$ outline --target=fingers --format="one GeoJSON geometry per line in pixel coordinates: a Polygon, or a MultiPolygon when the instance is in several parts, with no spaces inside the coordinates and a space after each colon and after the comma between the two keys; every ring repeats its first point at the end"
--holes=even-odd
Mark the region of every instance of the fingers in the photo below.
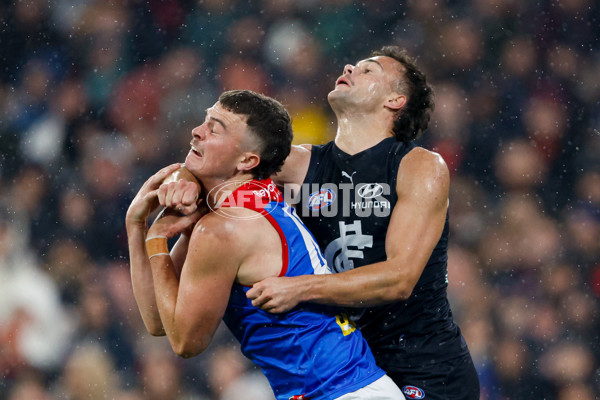
{"type": "Polygon", "coordinates": [[[260,308],[270,299],[263,295],[263,291],[262,290],[258,285],[259,284],[255,284],[246,294],[247,298],[251,300],[253,306],[256,307],[260,308]]]}
{"type": "Polygon", "coordinates": [[[161,169],[144,183],[134,198],[128,209],[126,216],[126,220],[136,224],[145,222],[148,216],[158,205],[157,199],[158,191],[157,189],[166,176],[172,173],[180,167],[180,164],[172,164],[161,169]]]}
{"type": "Polygon", "coordinates": [[[158,189],[154,189],[156,190],[151,190],[147,192],[144,196],[144,198],[148,201],[154,200],[156,197],[158,193],[158,189]]]}
{"type": "Polygon", "coordinates": [[[199,211],[183,216],[169,208],[165,208],[157,217],[151,226],[148,234],[164,236],[170,238],[182,233],[193,227],[203,215],[199,211]]]}
{"type": "Polygon", "coordinates": [[[197,202],[199,197],[198,186],[195,184],[190,184],[186,185],[185,189],[182,194],[181,203],[181,204],[186,205],[195,205],[197,202]]]}
{"type": "Polygon", "coordinates": [[[277,314],[287,312],[292,308],[282,304],[278,304],[273,297],[267,294],[258,283],[253,286],[246,294],[247,298],[250,299],[253,306],[261,309],[268,312],[277,314]]]}
{"type": "MultiPolygon", "coordinates": [[[[258,283],[254,285],[246,292],[246,297],[251,300],[254,300],[258,298],[262,292],[262,291],[259,285],[261,284],[259,283],[258,283]]],[[[253,305],[255,305],[254,302],[253,305]]]]}
{"type": "Polygon", "coordinates": [[[163,184],[158,188],[157,192],[158,200],[160,205],[164,207],[168,207],[167,204],[166,197],[167,199],[168,189],[168,185],[163,184]]]}
{"type": "Polygon", "coordinates": [[[158,192],[159,203],[163,206],[176,209],[181,212],[187,215],[193,212],[197,209],[197,202],[199,195],[199,189],[197,184],[183,180],[160,185],[158,192]]]}
{"type": "Polygon", "coordinates": [[[172,187],[172,196],[170,202],[175,206],[180,205],[184,206],[188,206],[196,203],[198,196],[198,186],[194,183],[184,180],[180,180],[174,183],[172,187]]]}

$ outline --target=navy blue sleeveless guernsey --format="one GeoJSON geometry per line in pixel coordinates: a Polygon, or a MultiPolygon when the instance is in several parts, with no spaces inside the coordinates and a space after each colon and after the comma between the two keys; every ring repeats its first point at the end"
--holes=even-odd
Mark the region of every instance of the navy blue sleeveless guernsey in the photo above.
{"type": "MultiPolygon", "coordinates": [[[[242,353],[260,367],[269,381],[277,399],[286,400],[291,397],[306,399],[333,399],[356,390],[373,382],[385,374],[376,364],[368,345],[355,326],[339,308],[310,304],[303,304],[284,314],[271,314],[254,307],[245,295],[249,287],[234,283],[223,320],[240,343],[242,353]]],[[[248,208],[258,212],[270,222],[281,238],[283,255],[281,276],[296,276],[300,275],[330,273],[314,239],[290,206],[283,201],[283,197],[272,181],[268,179],[260,181],[255,180],[241,186],[226,200],[216,212],[232,206],[248,208]]]]}
{"type": "MultiPolygon", "coordinates": [[[[302,201],[296,207],[298,214],[316,239],[334,273],[339,272],[386,260],[385,239],[392,211],[397,201],[396,185],[398,169],[401,160],[415,145],[398,142],[393,138],[387,138],[371,148],[354,155],[349,155],[340,150],[333,142],[323,145],[313,146],[309,168],[303,186],[295,201],[302,201]]],[[[458,327],[454,322],[447,298],[447,273],[448,215],[439,241],[409,299],[375,307],[348,310],[370,345],[379,366],[390,374],[398,369],[444,361],[467,354],[468,349],[458,327]]]]}

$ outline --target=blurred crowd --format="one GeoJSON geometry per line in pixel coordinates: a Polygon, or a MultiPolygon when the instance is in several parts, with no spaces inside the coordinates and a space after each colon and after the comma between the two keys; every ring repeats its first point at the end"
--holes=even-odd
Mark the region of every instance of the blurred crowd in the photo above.
{"type": "Polygon", "coordinates": [[[165,338],[152,338],[145,332],[132,295],[124,222],[126,207],[143,182],[161,166],[185,159],[191,132],[224,89],[252,89],[278,98],[293,116],[296,143],[322,143],[332,139],[336,128],[326,98],[345,64],[356,62],[384,44],[398,44],[414,55],[436,90],[436,110],[421,144],[442,154],[451,169],[449,289],[450,304],[467,340],[481,379],[483,399],[595,400],[600,397],[600,6],[595,0],[410,0],[405,2],[376,0],[200,0],[1,0],[0,15],[0,398],[9,400],[100,399],[137,400],[184,400],[273,399],[265,379],[243,356],[225,328],[220,329],[207,353],[186,361],[173,355],[165,338]]]}

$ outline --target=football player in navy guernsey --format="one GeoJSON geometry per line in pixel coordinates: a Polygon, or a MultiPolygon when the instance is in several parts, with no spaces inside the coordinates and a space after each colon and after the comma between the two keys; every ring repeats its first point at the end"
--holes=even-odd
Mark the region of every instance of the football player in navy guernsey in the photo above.
{"type": "Polygon", "coordinates": [[[270,278],[257,283],[246,293],[254,305],[274,313],[284,312],[302,302],[347,306],[371,348],[378,363],[403,391],[407,399],[447,400],[452,399],[479,399],[479,380],[467,346],[457,325],[453,320],[447,297],[447,272],[449,171],[441,156],[414,144],[413,140],[426,129],[434,106],[433,92],[424,75],[405,51],[395,46],[387,46],[353,65],[346,65],[327,98],[337,118],[337,133],[334,141],[320,146],[294,146],[281,171],[273,179],[279,185],[293,189],[284,191],[295,200],[298,213],[319,244],[329,265],[336,274],[270,278]]]}
{"type": "Polygon", "coordinates": [[[291,150],[292,130],[289,115],[283,106],[274,100],[250,91],[230,91],[221,95],[217,103],[208,110],[205,122],[192,131],[191,148],[185,160],[185,168],[198,179],[206,195],[204,203],[208,205],[185,215],[170,212],[158,219],[147,229],[147,218],[158,205],[172,206],[184,198],[196,204],[198,183],[184,181],[164,182],[180,166],[176,164],[164,168],[146,181],[129,207],[126,220],[134,294],[145,325],[152,335],[166,335],[174,351],[182,357],[191,357],[206,350],[222,318],[240,343],[243,353],[263,370],[278,400],[403,400],[402,392],[376,363],[368,345],[355,325],[338,307],[307,303],[294,307],[284,314],[269,313],[252,305],[246,294],[254,283],[271,276],[291,277],[306,274],[330,273],[315,241],[269,177],[279,170],[291,150]],[[172,250],[168,249],[168,238],[181,234],[172,250]],[[178,190],[191,185],[195,193],[178,190]]]}

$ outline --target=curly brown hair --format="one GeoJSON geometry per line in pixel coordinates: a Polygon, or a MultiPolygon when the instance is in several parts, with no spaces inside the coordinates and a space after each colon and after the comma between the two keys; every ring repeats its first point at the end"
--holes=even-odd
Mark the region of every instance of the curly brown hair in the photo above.
{"type": "Polygon", "coordinates": [[[427,83],[425,74],[418,68],[414,59],[409,56],[405,50],[395,46],[385,46],[380,49],[372,52],[370,57],[379,56],[386,56],[394,59],[400,63],[404,68],[401,74],[402,78],[398,82],[397,90],[401,93],[407,95],[407,102],[398,112],[393,128],[394,134],[397,140],[408,143],[416,138],[424,132],[427,128],[430,120],[430,116],[435,107],[433,88],[427,83]]]}

